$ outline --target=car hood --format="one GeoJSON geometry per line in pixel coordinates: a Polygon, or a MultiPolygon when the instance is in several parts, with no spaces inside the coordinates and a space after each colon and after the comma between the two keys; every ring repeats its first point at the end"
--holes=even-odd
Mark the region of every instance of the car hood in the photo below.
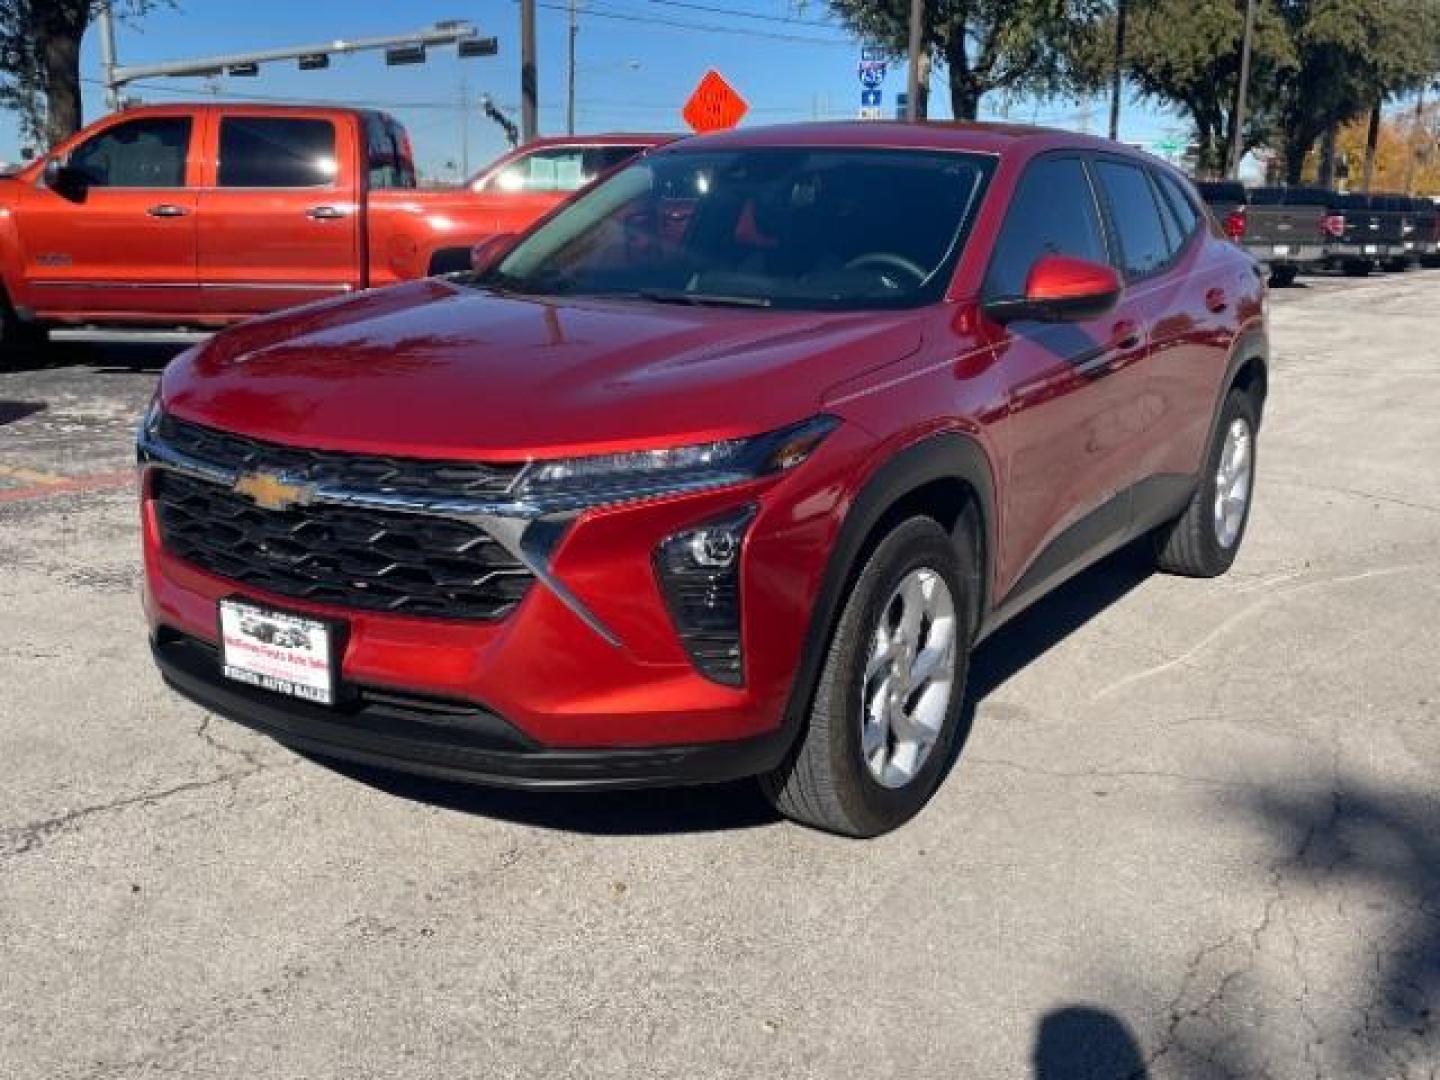
{"type": "Polygon", "coordinates": [[[827,388],[908,356],[920,346],[922,321],[917,312],[791,312],[689,307],[640,302],[518,297],[431,279],[264,317],[230,330],[175,359],[162,380],[162,404],[180,418],[264,439],[362,452],[501,460],[703,441],[767,431],[815,413],[827,388]]]}

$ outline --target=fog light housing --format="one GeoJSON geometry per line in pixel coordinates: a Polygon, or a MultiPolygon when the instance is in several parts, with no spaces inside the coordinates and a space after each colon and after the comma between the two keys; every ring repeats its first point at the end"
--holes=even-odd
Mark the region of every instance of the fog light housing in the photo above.
{"type": "Polygon", "coordinates": [[[699,673],[715,682],[736,688],[744,684],[741,638],[740,562],[744,539],[757,511],[752,505],[709,520],[668,537],[657,546],[654,556],[656,574],[674,625],[690,659],[699,673]]]}

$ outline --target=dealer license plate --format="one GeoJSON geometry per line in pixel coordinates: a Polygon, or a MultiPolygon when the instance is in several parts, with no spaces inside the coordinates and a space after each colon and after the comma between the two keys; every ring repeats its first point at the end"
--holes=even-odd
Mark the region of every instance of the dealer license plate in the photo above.
{"type": "Polygon", "coordinates": [[[1291,253],[1291,249],[1290,245],[1284,244],[1275,244],[1273,247],[1273,254],[1278,255],[1288,255],[1291,253]]]}
{"type": "Polygon", "coordinates": [[[1364,254],[1371,255],[1378,253],[1378,245],[1364,245],[1364,254]]]}
{"type": "Polygon", "coordinates": [[[219,605],[223,675],[229,679],[319,704],[334,705],[336,678],[334,660],[333,627],[326,622],[260,607],[245,601],[224,598],[219,605]]]}

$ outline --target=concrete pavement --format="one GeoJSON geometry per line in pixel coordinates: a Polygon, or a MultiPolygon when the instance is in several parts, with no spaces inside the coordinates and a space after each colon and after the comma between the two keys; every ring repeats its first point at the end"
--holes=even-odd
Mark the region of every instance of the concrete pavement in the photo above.
{"type": "Polygon", "coordinates": [[[777,821],[749,788],[595,796],[525,796],[336,771],[205,714],[164,689],[149,663],[137,600],[136,510],[128,483],[129,435],[165,354],[153,350],[62,353],[51,367],[0,375],[0,1077],[27,1078],[836,1077],[983,1078],[1427,1077],[1440,1071],[1435,1012],[1440,991],[1440,389],[1440,271],[1364,280],[1321,279],[1275,295],[1271,400],[1260,443],[1258,499],[1245,549],[1229,577],[1205,583],[1152,576],[1133,554],[1094,569],[993,638],[975,659],[971,737],[946,785],[918,820],[879,842],[846,842],[777,821]]]}

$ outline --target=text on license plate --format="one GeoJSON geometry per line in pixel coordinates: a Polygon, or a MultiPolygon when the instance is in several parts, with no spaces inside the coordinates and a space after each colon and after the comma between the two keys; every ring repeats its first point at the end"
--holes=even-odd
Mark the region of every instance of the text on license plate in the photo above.
{"type": "Polygon", "coordinates": [[[278,612],[235,599],[223,599],[219,605],[223,673],[226,678],[320,704],[331,705],[335,699],[332,628],[324,622],[287,613],[278,612]]]}

